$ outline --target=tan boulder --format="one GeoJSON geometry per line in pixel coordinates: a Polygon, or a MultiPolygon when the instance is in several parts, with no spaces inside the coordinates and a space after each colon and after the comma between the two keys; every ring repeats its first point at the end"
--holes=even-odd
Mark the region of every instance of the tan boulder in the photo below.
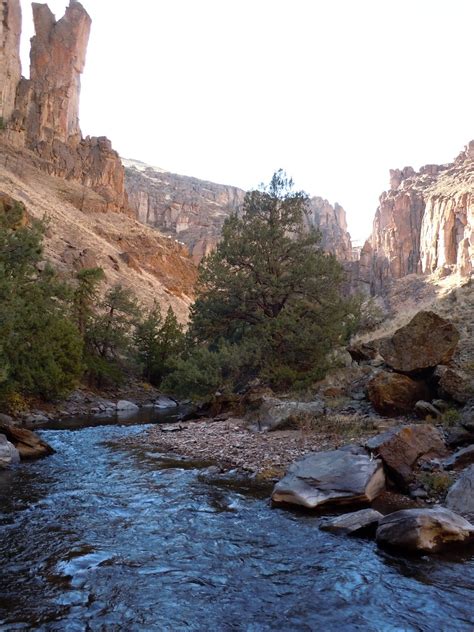
{"type": "Polygon", "coordinates": [[[409,552],[437,552],[458,545],[465,544],[474,540],[474,526],[462,517],[447,509],[439,507],[430,509],[412,509],[402,510],[386,516],[380,520],[376,535],[378,545],[393,547],[409,552]]]}
{"type": "Polygon", "coordinates": [[[384,415],[391,416],[413,412],[416,403],[421,400],[429,399],[430,393],[425,381],[415,380],[405,375],[395,373],[381,372],[369,381],[367,388],[369,399],[376,411],[384,415]]]}
{"type": "Polygon", "coordinates": [[[25,428],[21,428],[10,426],[1,426],[0,431],[15,447],[18,451],[22,460],[28,460],[40,458],[53,454],[55,450],[35,433],[25,428]]]}
{"type": "Polygon", "coordinates": [[[429,424],[413,424],[389,430],[368,440],[365,445],[375,456],[381,458],[389,475],[402,489],[406,489],[414,477],[413,468],[423,461],[446,456],[447,450],[443,438],[438,429],[429,424]]]}
{"type": "Polygon", "coordinates": [[[419,311],[409,323],[381,342],[379,350],[381,355],[388,366],[397,371],[405,373],[414,373],[427,369],[435,367],[439,364],[446,364],[452,357],[459,341],[459,332],[453,324],[430,311],[419,311]]]}

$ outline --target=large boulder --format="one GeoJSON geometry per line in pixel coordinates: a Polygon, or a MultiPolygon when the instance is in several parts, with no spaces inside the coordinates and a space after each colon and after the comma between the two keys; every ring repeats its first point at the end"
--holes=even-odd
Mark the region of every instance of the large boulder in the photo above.
{"type": "Polygon", "coordinates": [[[474,377],[470,374],[461,370],[441,365],[436,368],[434,375],[438,380],[438,387],[441,394],[450,398],[461,404],[465,404],[474,397],[474,377]]]}
{"type": "Polygon", "coordinates": [[[430,395],[427,385],[422,381],[413,379],[405,375],[397,373],[391,373],[382,371],[369,381],[367,388],[368,396],[371,403],[375,410],[381,414],[389,416],[395,416],[412,412],[415,406],[418,401],[428,399],[430,395]]]}
{"type": "Polygon", "coordinates": [[[430,311],[419,311],[408,324],[398,330],[391,336],[382,340],[378,350],[388,366],[397,371],[405,373],[415,373],[429,368],[433,368],[440,364],[447,364],[451,359],[459,341],[459,332],[453,324],[430,311]]]}
{"type": "Polygon", "coordinates": [[[370,531],[374,531],[383,515],[379,512],[371,508],[368,508],[357,511],[326,519],[322,523],[320,528],[337,534],[346,535],[355,534],[370,531]]]}
{"type": "Polygon", "coordinates": [[[342,449],[308,454],[300,460],[290,466],[284,478],[275,485],[272,495],[273,503],[287,503],[302,506],[308,508],[314,508],[324,505],[331,505],[365,503],[369,502],[379,495],[385,487],[385,478],[381,461],[371,458],[363,449],[353,446],[342,449]]]}
{"type": "Polygon", "coordinates": [[[117,402],[116,410],[119,412],[124,412],[131,413],[136,412],[139,410],[139,406],[132,402],[127,400],[121,400],[117,402]]]}
{"type": "Polygon", "coordinates": [[[3,434],[0,434],[0,470],[5,469],[19,462],[20,460],[20,456],[18,451],[12,443],[8,441],[7,437],[3,434]]]}
{"type": "Polygon", "coordinates": [[[455,513],[447,509],[441,507],[437,508],[406,509],[390,514],[381,519],[376,534],[376,540],[379,545],[393,547],[409,552],[437,552],[456,545],[465,544],[474,540],[474,525],[455,513]]]}
{"type": "Polygon", "coordinates": [[[161,409],[166,409],[173,408],[178,406],[178,403],[173,399],[169,397],[162,395],[161,395],[155,400],[154,404],[154,408],[161,409]]]}
{"type": "Polygon", "coordinates": [[[316,400],[309,402],[304,402],[287,400],[283,400],[273,397],[268,397],[264,396],[259,409],[250,416],[257,430],[272,431],[283,427],[302,416],[307,415],[320,415],[324,413],[324,403],[320,400],[316,400]]]}
{"type": "Polygon", "coordinates": [[[467,516],[474,518],[474,465],[472,465],[464,470],[458,479],[449,490],[445,502],[446,506],[453,511],[455,511],[467,516]]]}
{"type": "Polygon", "coordinates": [[[403,490],[407,490],[414,477],[413,468],[421,462],[446,456],[447,450],[442,436],[438,429],[429,424],[414,424],[392,429],[369,439],[365,445],[375,456],[381,458],[391,479],[400,486],[403,490]]]}
{"type": "Polygon", "coordinates": [[[40,458],[53,454],[55,450],[35,433],[28,429],[10,426],[0,426],[0,433],[3,433],[6,437],[15,447],[18,451],[22,460],[28,460],[40,458]]]}

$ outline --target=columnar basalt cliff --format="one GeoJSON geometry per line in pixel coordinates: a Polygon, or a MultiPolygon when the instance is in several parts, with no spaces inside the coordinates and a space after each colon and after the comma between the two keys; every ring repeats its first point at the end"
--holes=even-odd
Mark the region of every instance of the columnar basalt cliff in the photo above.
{"type": "Polygon", "coordinates": [[[17,0],[2,0],[2,33],[6,34],[2,39],[2,59],[9,60],[7,88],[3,90],[5,134],[5,139],[19,149],[24,148],[32,152],[35,165],[49,174],[76,181],[95,190],[102,198],[94,210],[109,210],[126,212],[128,207],[124,184],[124,173],[118,154],[112,149],[110,141],[105,138],[82,138],[79,121],[80,76],[84,68],[91,23],[90,17],[79,2],[71,0],[64,16],[58,22],[46,4],[32,4],[36,35],[31,40],[30,65],[30,79],[20,78],[18,50],[21,17],[17,0]],[[12,93],[16,93],[15,101],[12,109],[12,93]]]}
{"type": "Polygon", "coordinates": [[[474,269],[474,141],[471,142],[453,163],[445,165],[426,165],[416,172],[410,167],[390,172],[390,190],[382,194],[373,225],[373,232],[362,249],[360,259],[355,265],[357,281],[374,295],[383,291],[391,281],[413,273],[446,275],[452,273],[469,276],[474,269]]]}
{"type": "MultiPolygon", "coordinates": [[[[138,161],[124,160],[126,168],[126,186],[130,203],[139,221],[150,225],[186,244],[194,261],[198,264],[202,257],[211,252],[217,245],[225,219],[231,214],[237,212],[241,209],[245,195],[244,190],[231,186],[218,184],[172,173],[154,168],[138,161]]],[[[322,246],[326,251],[334,254],[342,261],[350,261],[352,257],[352,249],[350,236],[347,230],[345,210],[337,204],[333,207],[324,199],[314,196],[310,201],[307,225],[319,229],[322,236],[322,246]]]]}

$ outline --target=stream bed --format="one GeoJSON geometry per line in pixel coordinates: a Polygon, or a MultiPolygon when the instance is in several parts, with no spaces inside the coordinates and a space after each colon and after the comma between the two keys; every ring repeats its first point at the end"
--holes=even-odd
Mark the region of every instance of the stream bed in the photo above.
{"type": "Polygon", "coordinates": [[[200,468],[150,450],[121,444],[146,429],[146,425],[104,425],[72,428],[66,424],[40,433],[58,452],[52,457],[0,472],[0,630],[84,631],[249,631],[394,631],[474,630],[474,556],[400,558],[380,550],[372,541],[332,535],[318,530],[320,517],[270,508],[267,497],[241,489],[206,483],[200,468]]]}

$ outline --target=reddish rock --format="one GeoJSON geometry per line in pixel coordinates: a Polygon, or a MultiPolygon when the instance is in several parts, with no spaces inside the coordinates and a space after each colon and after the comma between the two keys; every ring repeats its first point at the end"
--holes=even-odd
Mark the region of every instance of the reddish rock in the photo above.
{"type": "Polygon", "coordinates": [[[429,424],[416,424],[393,429],[367,440],[366,446],[374,455],[381,458],[390,476],[402,489],[406,490],[409,484],[414,479],[413,468],[423,461],[446,456],[447,450],[443,439],[438,429],[429,424]]]}
{"type": "Polygon", "coordinates": [[[443,394],[448,396],[457,402],[463,404],[467,403],[470,399],[474,397],[474,377],[470,374],[458,369],[454,369],[450,367],[440,365],[436,368],[435,377],[438,378],[439,389],[443,394]]]}
{"type": "Polygon", "coordinates": [[[396,416],[400,414],[409,413],[413,411],[416,403],[420,400],[424,400],[429,399],[429,390],[426,384],[422,381],[414,380],[408,376],[396,373],[380,372],[375,377],[370,380],[367,387],[369,399],[376,411],[384,415],[391,416],[396,416]]]}
{"type": "Polygon", "coordinates": [[[55,453],[54,449],[41,439],[33,432],[25,428],[20,428],[12,426],[0,426],[0,433],[6,436],[8,440],[13,444],[18,451],[22,460],[27,460],[41,458],[55,453]]]}
{"type": "Polygon", "coordinates": [[[380,344],[379,351],[388,366],[397,371],[408,373],[414,373],[449,362],[453,355],[459,341],[459,332],[450,322],[429,311],[419,311],[407,325],[397,330],[392,336],[385,339],[380,344]]]}
{"type": "Polygon", "coordinates": [[[15,103],[16,89],[21,77],[21,67],[19,50],[20,46],[21,24],[21,9],[19,0],[2,0],[0,7],[0,117],[5,124],[10,118],[13,112],[15,103]]]}

